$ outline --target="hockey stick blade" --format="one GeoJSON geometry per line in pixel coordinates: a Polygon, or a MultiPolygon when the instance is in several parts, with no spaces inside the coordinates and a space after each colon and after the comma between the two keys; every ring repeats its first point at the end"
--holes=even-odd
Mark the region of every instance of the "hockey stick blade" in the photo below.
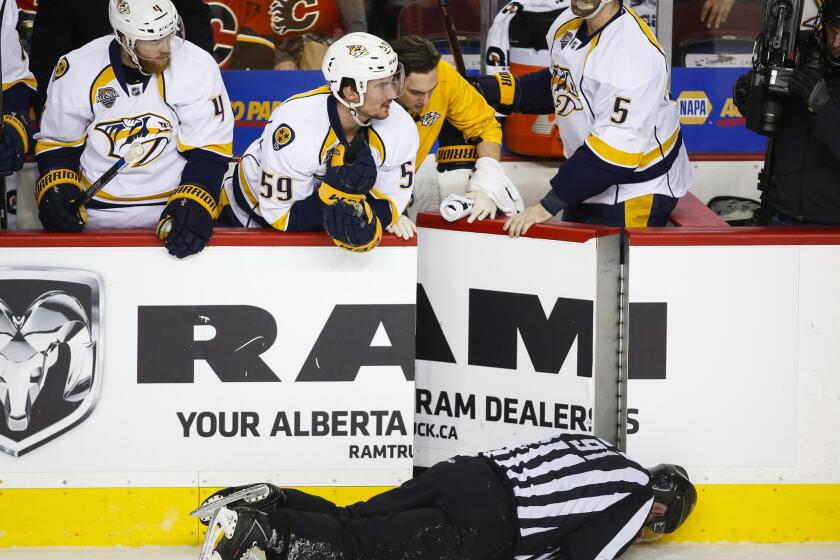
{"type": "Polygon", "coordinates": [[[144,150],[142,144],[138,142],[134,142],[129,148],[124,156],[123,156],[108,169],[103,174],[100,178],[89,186],[78,201],[73,201],[73,203],[82,206],[87,204],[105,185],[111,181],[122,168],[133,163],[141,158],[144,154],[144,150]]]}
{"type": "Polygon", "coordinates": [[[263,499],[269,495],[269,488],[267,484],[258,484],[241,490],[229,495],[210,502],[192,511],[189,515],[199,518],[205,518],[209,517],[222,508],[238,500],[253,501],[263,499]]]}

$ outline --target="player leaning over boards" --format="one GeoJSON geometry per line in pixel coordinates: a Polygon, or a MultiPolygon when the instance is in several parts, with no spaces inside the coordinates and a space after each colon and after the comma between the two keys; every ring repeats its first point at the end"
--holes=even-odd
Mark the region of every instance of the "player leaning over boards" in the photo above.
{"type": "MultiPolygon", "coordinates": [[[[550,182],[551,190],[540,202],[508,220],[504,227],[512,235],[522,235],[533,224],[544,222],[562,210],[565,221],[631,227],[665,226],[679,198],[689,190],[692,180],[690,166],[680,131],[678,107],[668,94],[668,72],[664,53],[646,24],[619,0],[571,0],[571,8],[560,14],[547,34],[551,67],[518,78],[513,111],[543,115],[554,112],[567,159],[550,182]]],[[[478,81],[491,105],[498,100],[499,82],[493,77],[483,77],[478,81]]]]}
{"type": "Polygon", "coordinates": [[[2,57],[2,115],[3,136],[0,140],[0,175],[7,176],[22,168],[23,160],[29,145],[28,133],[29,123],[29,112],[36,85],[35,79],[28,67],[28,57],[21,47],[20,41],[16,28],[18,20],[18,11],[14,2],[2,7],[2,15],[0,15],[0,28],[2,32],[0,50],[2,57]]]}
{"type": "Polygon", "coordinates": [[[302,231],[325,230],[337,246],[354,251],[367,251],[377,246],[384,230],[396,224],[412,193],[418,135],[412,119],[394,100],[401,95],[404,85],[404,73],[396,54],[386,41],[366,33],[350,33],[333,43],[327,51],[321,68],[329,85],[291,97],[274,111],[261,136],[251,144],[236,167],[233,177],[225,181],[225,196],[230,205],[224,207],[220,223],[228,226],[269,227],[283,231],[302,231]]]}
{"type": "Polygon", "coordinates": [[[217,65],[211,55],[182,38],[182,23],[171,0],[110,0],[108,10],[115,35],[98,38],[61,58],[53,71],[36,146],[36,159],[41,175],[35,191],[41,222],[47,230],[80,231],[85,227],[157,227],[157,234],[171,254],[181,258],[203,250],[211,236],[221,185],[232,151],[233,116],[217,65]],[[76,204],[83,189],[101,177],[135,142],[143,146],[141,158],[121,170],[85,207],[76,204]]]}
{"type": "MultiPolygon", "coordinates": [[[[396,101],[413,116],[420,136],[420,146],[417,158],[417,167],[421,165],[441,133],[446,120],[465,137],[476,140],[475,153],[477,160],[473,171],[463,179],[465,195],[473,204],[467,222],[495,216],[498,209],[509,216],[523,209],[520,193],[505,173],[500,163],[502,130],[494,111],[474,88],[448,63],[443,60],[431,42],[421,37],[408,35],[390,42],[405,67],[406,77],[405,93],[396,101]]],[[[438,166],[459,162],[458,156],[443,156],[444,148],[440,148],[437,153],[438,166]]],[[[439,181],[449,174],[456,184],[462,175],[458,170],[439,172],[439,181]]],[[[402,227],[414,228],[407,217],[402,217],[402,227]]],[[[457,153],[453,146],[447,153],[457,153]]]]}
{"type": "Polygon", "coordinates": [[[304,492],[267,485],[257,486],[249,499],[234,500],[240,488],[223,489],[205,500],[197,514],[208,524],[207,510],[214,510],[200,560],[244,560],[252,547],[265,551],[267,560],[609,560],[621,556],[634,540],[652,540],[677,529],[690,514],[698,498],[684,468],[666,463],[646,470],[603,440],[588,435],[563,434],[547,440],[443,461],[399,487],[345,508],[304,492]]]}

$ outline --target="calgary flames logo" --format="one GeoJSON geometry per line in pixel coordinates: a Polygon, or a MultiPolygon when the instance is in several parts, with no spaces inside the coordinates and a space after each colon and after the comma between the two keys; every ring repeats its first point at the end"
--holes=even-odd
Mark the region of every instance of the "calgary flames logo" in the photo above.
{"type": "Polygon", "coordinates": [[[555,65],[552,69],[552,77],[551,81],[553,94],[555,99],[555,112],[558,117],[566,117],[576,111],[581,111],[583,107],[578,90],[572,77],[569,69],[555,65]]]}
{"type": "Polygon", "coordinates": [[[126,117],[109,121],[104,121],[96,126],[95,130],[105,135],[110,143],[109,157],[119,158],[135,140],[140,140],[146,155],[132,164],[132,167],[142,167],[156,160],[162,153],[171,140],[171,136],[174,130],[172,124],[163,116],[153,113],[146,113],[138,116],[126,117]]]}
{"type": "Polygon", "coordinates": [[[279,35],[284,35],[290,32],[301,32],[312,28],[318,20],[320,14],[319,9],[319,0],[273,0],[269,8],[269,12],[272,30],[279,35]]]}

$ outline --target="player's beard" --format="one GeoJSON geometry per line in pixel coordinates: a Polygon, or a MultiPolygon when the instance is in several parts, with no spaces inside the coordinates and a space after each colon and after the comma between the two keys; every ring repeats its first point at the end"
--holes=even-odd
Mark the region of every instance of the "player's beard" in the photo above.
{"type": "Polygon", "coordinates": [[[167,68],[168,68],[171,62],[170,58],[159,60],[144,59],[138,57],[138,60],[144,73],[149,74],[154,74],[163,72],[167,68]]]}

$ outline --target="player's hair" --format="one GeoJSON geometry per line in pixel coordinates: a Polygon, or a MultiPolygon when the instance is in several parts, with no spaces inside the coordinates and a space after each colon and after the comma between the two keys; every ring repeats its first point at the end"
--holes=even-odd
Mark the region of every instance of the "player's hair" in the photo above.
{"type": "Polygon", "coordinates": [[[441,58],[440,54],[429,40],[415,35],[408,35],[397,38],[389,43],[397,54],[399,62],[403,64],[406,77],[412,73],[428,73],[435,69],[441,58]]]}
{"type": "Polygon", "coordinates": [[[358,90],[355,82],[353,78],[346,77],[342,78],[339,87],[339,93],[344,99],[343,91],[345,87],[349,86],[354,92],[358,94],[358,90]]]}

